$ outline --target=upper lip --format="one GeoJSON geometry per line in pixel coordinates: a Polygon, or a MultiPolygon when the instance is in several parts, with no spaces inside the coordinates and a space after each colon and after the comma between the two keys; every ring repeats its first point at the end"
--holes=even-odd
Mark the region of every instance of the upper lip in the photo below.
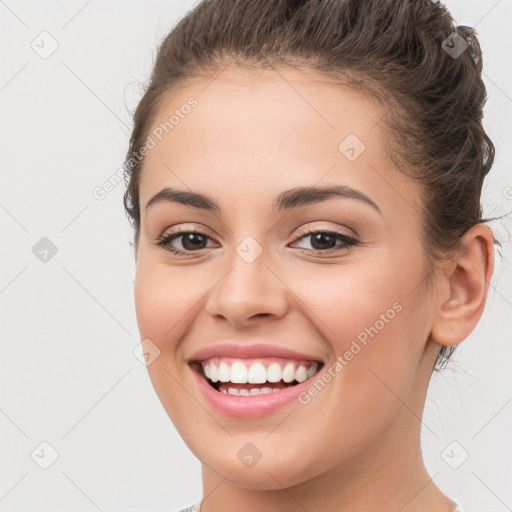
{"type": "Polygon", "coordinates": [[[294,359],[317,361],[323,362],[318,356],[302,353],[280,346],[265,344],[253,344],[249,345],[245,344],[225,343],[206,347],[196,352],[193,356],[188,359],[188,362],[200,361],[208,359],[212,357],[228,357],[249,358],[280,357],[294,359]]]}

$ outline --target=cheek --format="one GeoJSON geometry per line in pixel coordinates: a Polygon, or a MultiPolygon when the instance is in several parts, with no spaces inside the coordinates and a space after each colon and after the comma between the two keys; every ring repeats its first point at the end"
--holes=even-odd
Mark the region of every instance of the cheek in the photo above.
{"type": "MultiPolygon", "coordinates": [[[[315,273],[304,272],[298,280],[297,294],[306,306],[305,312],[331,346],[334,356],[340,363],[335,370],[334,386],[339,389],[341,400],[345,400],[348,389],[353,400],[349,399],[354,407],[374,407],[375,400],[392,405],[397,401],[386,384],[397,394],[406,393],[414,380],[417,369],[429,331],[429,320],[426,314],[427,297],[422,286],[418,286],[423,280],[426,270],[420,265],[410,265],[407,258],[381,254],[375,261],[338,267],[335,272],[315,273]]],[[[414,257],[414,262],[422,261],[419,255],[414,257]]]]}
{"type": "Polygon", "coordinates": [[[194,306],[200,297],[200,293],[193,284],[193,281],[183,278],[187,271],[178,269],[173,271],[168,267],[153,261],[149,262],[138,262],[135,282],[134,295],[137,320],[141,337],[153,339],[157,344],[171,343],[181,336],[181,330],[186,329],[184,320],[195,312],[194,306]]]}
{"type": "MultiPolygon", "coordinates": [[[[396,418],[414,383],[418,364],[422,353],[424,329],[415,330],[422,321],[422,295],[409,294],[410,289],[400,285],[392,286],[394,271],[387,274],[372,271],[367,267],[365,273],[345,275],[341,274],[334,284],[332,279],[315,279],[316,285],[303,300],[314,312],[321,322],[315,321],[335,353],[333,363],[325,369],[332,377],[326,385],[314,384],[310,389],[311,404],[305,406],[305,411],[311,411],[315,422],[310,428],[324,433],[323,443],[331,448],[327,452],[320,442],[316,453],[322,453],[322,464],[333,464],[351,456],[381,434],[396,418]],[[317,393],[313,388],[322,390],[317,393]]],[[[307,294],[305,282],[302,293],[307,294]]]]}
{"type": "Polygon", "coordinates": [[[350,348],[352,340],[357,339],[363,342],[371,336],[388,331],[391,323],[397,324],[401,321],[399,312],[403,310],[406,293],[401,289],[403,280],[413,280],[413,275],[400,275],[399,264],[391,258],[386,258],[381,254],[382,258],[370,261],[350,263],[346,265],[333,265],[317,271],[304,271],[294,280],[297,284],[294,290],[310,313],[310,319],[319,318],[321,322],[315,322],[323,334],[330,342],[336,353],[341,354],[350,348]]]}
{"type": "Polygon", "coordinates": [[[148,374],[157,395],[170,418],[175,425],[186,416],[186,407],[191,405],[187,394],[179,384],[182,380],[182,370],[181,359],[176,352],[179,342],[186,333],[187,325],[185,320],[188,315],[198,314],[192,306],[197,302],[197,295],[177,277],[177,270],[172,272],[168,267],[148,258],[140,257],[137,264],[134,292],[136,315],[141,340],[149,340],[157,347],[158,355],[147,367],[148,374]]]}

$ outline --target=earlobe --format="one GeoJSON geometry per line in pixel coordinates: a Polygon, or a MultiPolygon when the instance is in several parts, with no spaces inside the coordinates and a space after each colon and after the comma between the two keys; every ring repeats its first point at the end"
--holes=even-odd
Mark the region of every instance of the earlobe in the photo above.
{"type": "Polygon", "coordinates": [[[483,312],[491,279],[494,269],[494,240],[492,232],[489,227],[481,222],[467,231],[463,237],[464,250],[452,260],[444,277],[446,286],[449,291],[449,297],[440,297],[431,331],[430,337],[439,344],[447,346],[455,345],[466,339],[476,326],[483,312]]]}

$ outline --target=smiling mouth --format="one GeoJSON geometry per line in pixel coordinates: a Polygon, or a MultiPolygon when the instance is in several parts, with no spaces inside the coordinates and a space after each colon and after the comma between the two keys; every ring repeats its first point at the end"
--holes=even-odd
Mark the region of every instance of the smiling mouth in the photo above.
{"type": "Polygon", "coordinates": [[[297,385],[313,377],[321,370],[324,365],[323,361],[310,361],[284,360],[280,358],[274,358],[251,360],[236,358],[215,357],[204,361],[193,361],[190,366],[214,389],[219,392],[236,396],[247,396],[278,392],[297,385]]]}

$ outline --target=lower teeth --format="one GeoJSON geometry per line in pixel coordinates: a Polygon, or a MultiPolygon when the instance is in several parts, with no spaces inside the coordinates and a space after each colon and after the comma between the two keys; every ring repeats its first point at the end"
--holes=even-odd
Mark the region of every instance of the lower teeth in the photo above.
{"type": "Polygon", "coordinates": [[[223,393],[238,396],[245,396],[270,393],[282,391],[282,390],[292,386],[287,386],[283,388],[274,388],[268,387],[245,389],[240,389],[229,387],[227,389],[224,387],[219,387],[217,390],[223,393]]]}

